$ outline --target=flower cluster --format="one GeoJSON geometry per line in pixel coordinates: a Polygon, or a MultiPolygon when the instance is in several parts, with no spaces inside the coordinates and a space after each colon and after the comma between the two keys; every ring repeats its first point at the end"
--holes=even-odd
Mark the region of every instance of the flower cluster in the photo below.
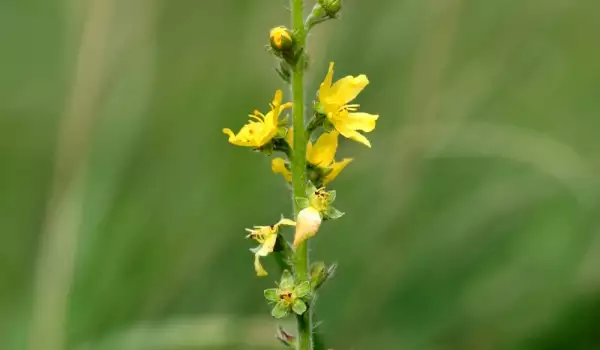
{"type": "MultiPolygon", "coordinates": [[[[372,143],[359,131],[368,132],[373,131],[378,116],[358,111],[359,104],[350,104],[366,86],[369,82],[365,75],[343,77],[333,84],[333,73],[334,63],[332,62],[324,80],[320,85],[313,118],[318,125],[312,129],[324,129],[314,142],[308,141],[305,155],[307,163],[306,172],[309,184],[306,198],[296,198],[296,204],[303,208],[297,219],[297,225],[293,220],[283,219],[272,226],[256,226],[248,236],[258,241],[261,245],[253,250],[255,257],[255,269],[258,276],[266,276],[267,272],[259,262],[259,257],[263,257],[272,252],[277,238],[280,225],[296,226],[294,246],[315,235],[319,228],[322,220],[339,218],[343,214],[330,205],[335,198],[335,191],[328,192],[322,187],[334,180],[353,159],[345,158],[338,162],[335,158],[338,148],[340,135],[370,147],[372,143]]],[[[280,120],[281,113],[291,107],[291,103],[282,103],[282,91],[277,89],[269,110],[266,114],[256,111],[249,115],[249,120],[236,135],[230,128],[224,128],[223,132],[229,136],[229,142],[234,145],[252,148],[258,150],[289,150],[293,152],[293,131],[291,126],[286,125],[288,117],[280,120]]],[[[272,158],[271,167],[273,172],[282,175],[286,182],[291,182],[292,176],[290,165],[292,154],[284,152],[287,159],[279,157],[272,158]]],[[[278,29],[271,32],[280,36],[288,32],[278,29]]],[[[278,43],[284,39],[273,40],[278,43]]]]}

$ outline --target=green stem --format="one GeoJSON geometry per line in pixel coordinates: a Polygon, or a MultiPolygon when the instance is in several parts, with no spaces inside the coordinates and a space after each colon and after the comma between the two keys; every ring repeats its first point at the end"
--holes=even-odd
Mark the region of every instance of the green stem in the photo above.
{"type": "MultiPolygon", "coordinates": [[[[304,59],[305,55],[304,51],[305,45],[306,34],[303,15],[303,0],[290,0],[291,4],[291,17],[297,48],[299,53],[299,57],[292,70],[293,119],[294,145],[294,153],[299,156],[293,157],[292,164],[292,173],[293,197],[306,197],[306,180],[305,176],[306,164],[306,150],[307,138],[305,130],[304,109],[304,84],[303,73],[305,65],[304,59]]],[[[312,337],[312,326],[311,307],[309,306],[308,310],[302,315],[297,316],[297,325],[298,333],[297,350],[313,350],[312,337]]],[[[297,283],[308,280],[308,268],[309,264],[308,247],[308,243],[306,240],[297,247],[294,257],[294,275],[297,283]]],[[[296,216],[301,209],[296,206],[295,211],[296,216]]]]}

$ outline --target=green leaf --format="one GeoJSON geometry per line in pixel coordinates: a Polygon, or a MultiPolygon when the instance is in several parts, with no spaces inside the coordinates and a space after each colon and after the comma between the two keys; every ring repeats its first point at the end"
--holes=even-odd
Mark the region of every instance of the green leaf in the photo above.
{"type": "Polygon", "coordinates": [[[282,274],[282,275],[279,287],[284,290],[288,289],[292,289],[294,285],[294,280],[292,274],[288,271],[290,270],[284,270],[282,274]]]}
{"type": "Polygon", "coordinates": [[[309,206],[309,199],[304,197],[295,197],[295,202],[296,206],[302,209],[303,209],[309,206]]]}
{"type": "Polygon", "coordinates": [[[336,198],[336,191],[334,190],[332,190],[327,193],[329,194],[328,203],[330,204],[334,202],[336,198]]]}
{"type": "Polygon", "coordinates": [[[271,301],[276,302],[279,300],[279,296],[278,289],[274,288],[270,288],[272,289],[268,289],[264,290],[264,295],[267,300],[271,301]]]}
{"type": "Polygon", "coordinates": [[[278,302],[274,307],[271,312],[271,315],[276,318],[282,318],[286,316],[289,309],[280,302],[278,302]]]}
{"type": "Polygon", "coordinates": [[[293,304],[292,309],[296,314],[301,315],[307,310],[307,306],[305,302],[300,299],[296,299],[293,304]]]}
{"type": "Polygon", "coordinates": [[[295,287],[294,291],[297,297],[301,298],[307,295],[310,291],[310,283],[307,281],[305,281],[295,287]]]}
{"type": "Polygon", "coordinates": [[[344,214],[345,213],[338,210],[332,206],[329,206],[329,207],[325,215],[327,219],[337,219],[343,216],[344,214]]]}

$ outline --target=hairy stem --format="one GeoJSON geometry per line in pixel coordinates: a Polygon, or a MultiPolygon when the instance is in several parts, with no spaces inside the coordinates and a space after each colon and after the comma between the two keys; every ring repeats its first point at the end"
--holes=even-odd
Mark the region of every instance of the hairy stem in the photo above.
{"type": "MultiPolygon", "coordinates": [[[[291,17],[297,48],[301,52],[297,61],[292,70],[293,121],[294,143],[294,150],[295,156],[292,162],[292,173],[293,197],[305,197],[306,185],[305,171],[306,167],[306,158],[305,158],[307,139],[304,123],[304,81],[303,76],[305,64],[304,59],[304,54],[306,34],[304,25],[303,10],[303,0],[290,0],[291,4],[291,17]]],[[[309,306],[308,310],[302,315],[297,316],[298,335],[297,350],[312,350],[313,346],[312,341],[311,307],[309,306]]],[[[309,264],[308,249],[308,242],[306,241],[297,246],[293,261],[295,279],[297,283],[308,280],[308,268],[309,264]]],[[[301,208],[296,207],[295,211],[296,217],[301,208]]]]}

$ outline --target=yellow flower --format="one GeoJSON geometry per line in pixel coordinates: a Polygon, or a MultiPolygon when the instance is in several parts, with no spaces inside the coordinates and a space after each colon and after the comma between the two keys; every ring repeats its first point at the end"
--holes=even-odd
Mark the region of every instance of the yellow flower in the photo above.
{"type": "Polygon", "coordinates": [[[270,34],[270,42],[272,47],[277,50],[286,50],[290,48],[293,44],[293,38],[289,29],[282,26],[271,29],[270,34]]]}
{"type": "Polygon", "coordinates": [[[375,127],[375,123],[379,116],[361,112],[357,112],[359,104],[349,104],[364,88],[369,83],[368,78],[364,75],[360,75],[356,77],[351,76],[347,76],[339,80],[332,85],[334,63],[331,62],[326,76],[319,89],[319,97],[320,103],[327,118],[334,126],[339,133],[346,137],[371,147],[369,140],[356,130],[367,132],[372,131],[375,127]]]}
{"type": "Polygon", "coordinates": [[[229,142],[234,145],[257,148],[261,147],[268,143],[277,133],[279,118],[282,111],[292,106],[292,103],[288,103],[282,104],[282,90],[277,90],[270,106],[271,110],[265,115],[256,110],[250,117],[249,123],[243,126],[236,136],[231,129],[225,127],[222,131],[229,136],[229,142]]]}
{"type": "Polygon", "coordinates": [[[340,162],[335,162],[334,158],[338,147],[338,132],[334,130],[331,132],[321,134],[314,145],[309,141],[307,145],[307,161],[311,164],[315,166],[329,171],[323,179],[323,184],[327,184],[337,177],[342,170],[354,159],[350,158],[345,158],[340,162]]]}
{"type": "MultiPolygon", "coordinates": [[[[337,163],[334,159],[338,146],[338,131],[334,131],[321,134],[314,145],[309,141],[307,145],[306,158],[309,163],[314,166],[326,171],[326,175],[323,179],[323,184],[327,184],[337,177],[342,170],[354,159],[346,158],[337,163]]],[[[291,172],[286,168],[284,159],[280,158],[276,158],[272,160],[272,171],[275,173],[281,173],[288,182],[291,181],[291,172]]],[[[292,147],[292,129],[290,128],[286,137],[288,144],[292,147]]]]}
{"type": "Polygon", "coordinates": [[[254,264],[257,276],[265,276],[269,273],[262,267],[259,258],[266,256],[272,252],[276,243],[279,227],[281,225],[295,226],[296,224],[293,220],[282,218],[275,225],[269,226],[256,226],[252,229],[247,229],[245,230],[251,233],[246,237],[254,239],[259,243],[259,246],[253,249],[255,255],[254,264]]]}

